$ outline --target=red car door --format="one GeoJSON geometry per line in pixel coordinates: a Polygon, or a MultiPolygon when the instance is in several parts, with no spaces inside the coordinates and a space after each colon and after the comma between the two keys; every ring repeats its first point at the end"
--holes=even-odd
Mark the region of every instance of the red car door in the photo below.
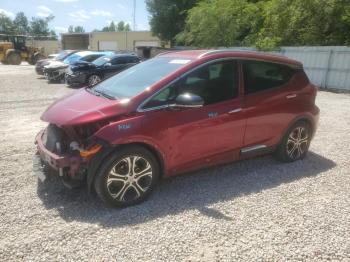
{"type": "Polygon", "coordinates": [[[242,146],[243,142],[243,135],[245,124],[245,119],[241,110],[243,101],[239,98],[234,99],[196,109],[180,111],[174,111],[169,114],[169,131],[170,143],[172,147],[170,151],[170,161],[174,173],[181,172],[191,169],[195,169],[199,166],[208,166],[220,163],[229,162],[238,158],[239,154],[239,150],[242,146]]]}
{"type": "Polygon", "coordinates": [[[244,141],[244,145],[245,149],[260,147],[268,147],[275,146],[279,141],[282,135],[283,131],[294,118],[299,109],[296,105],[295,100],[298,99],[296,91],[298,89],[297,84],[293,77],[295,70],[286,65],[276,64],[267,62],[255,61],[243,61],[245,103],[244,108],[245,114],[247,119],[247,123],[244,141]]]}
{"type": "MultiPolygon", "coordinates": [[[[166,130],[159,131],[157,140],[162,140],[162,143],[167,143],[166,149],[167,161],[172,174],[220,163],[228,162],[238,158],[238,153],[243,144],[243,137],[245,125],[245,119],[242,111],[243,101],[239,94],[238,71],[237,61],[232,60],[224,60],[205,65],[186,76],[163,92],[168,96],[171,92],[175,96],[185,93],[190,93],[198,95],[204,99],[205,103],[203,107],[194,109],[172,110],[163,110],[160,112],[147,112],[147,116],[144,124],[148,126],[153,126],[157,123],[163,123],[162,126],[166,126],[166,130]],[[177,92],[172,92],[173,88],[177,92]]],[[[153,106],[157,105],[157,99],[162,100],[161,97],[165,95],[161,93],[156,97],[149,104],[153,106]]]]}

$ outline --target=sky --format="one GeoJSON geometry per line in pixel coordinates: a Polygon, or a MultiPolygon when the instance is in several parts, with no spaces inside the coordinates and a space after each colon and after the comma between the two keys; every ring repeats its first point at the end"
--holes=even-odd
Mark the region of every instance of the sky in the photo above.
{"type": "MultiPolygon", "coordinates": [[[[67,32],[69,25],[78,26],[83,26],[86,32],[89,32],[95,29],[101,29],[112,21],[118,22],[122,20],[130,24],[131,28],[134,29],[133,22],[133,0],[23,0],[11,0],[7,1],[1,1],[0,6],[0,13],[3,13],[13,18],[17,12],[23,11],[28,18],[29,19],[34,16],[39,17],[46,17],[51,14],[55,16],[54,20],[49,23],[50,29],[54,29],[58,34],[61,33],[67,32]]],[[[150,29],[148,21],[148,17],[149,15],[146,9],[145,0],[136,0],[136,31],[148,30],[150,29]]]]}

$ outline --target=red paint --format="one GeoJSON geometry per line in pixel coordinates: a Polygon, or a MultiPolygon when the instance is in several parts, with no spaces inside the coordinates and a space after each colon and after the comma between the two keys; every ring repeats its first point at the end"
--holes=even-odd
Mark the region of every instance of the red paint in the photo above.
{"type": "Polygon", "coordinates": [[[51,105],[42,116],[42,120],[63,127],[72,127],[96,122],[107,119],[113,119],[93,135],[113,145],[127,144],[136,142],[145,144],[157,151],[159,155],[163,158],[165,175],[171,175],[208,166],[234,161],[240,159],[240,149],[258,144],[263,144],[272,148],[277,145],[287,128],[296,120],[301,118],[308,119],[315,130],[317,125],[319,110],[315,104],[316,89],[305,77],[303,73],[297,74],[284,86],[244,96],[244,83],[242,66],[239,66],[240,82],[240,88],[239,97],[231,100],[194,109],[180,110],[174,110],[164,109],[146,112],[137,112],[138,106],[147,98],[170,82],[196,66],[212,60],[224,58],[236,58],[240,60],[251,59],[268,61],[302,67],[301,63],[284,57],[252,52],[220,52],[204,55],[204,50],[167,53],[163,56],[179,59],[193,59],[190,63],[159,81],[140,94],[134,97],[126,104],[119,101],[96,96],[83,89],[76,91],[51,105]],[[208,112],[217,112],[218,116],[214,118],[208,118],[208,112]],[[242,111],[232,114],[227,113],[240,107],[242,111]],[[285,98],[291,94],[297,94],[296,98],[292,99],[285,98]],[[122,129],[123,125],[130,125],[130,129],[122,129]]]}

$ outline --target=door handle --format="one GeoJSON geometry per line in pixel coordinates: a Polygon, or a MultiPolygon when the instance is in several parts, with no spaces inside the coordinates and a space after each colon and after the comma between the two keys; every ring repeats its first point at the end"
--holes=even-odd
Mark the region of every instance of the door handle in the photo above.
{"type": "Polygon", "coordinates": [[[297,94],[290,94],[286,96],[287,99],[291,99],[297,97],[297,94]]]}
{"type": "Polygon", "coordinates": [[[242,111],[242,108],[239,108],[232,110],[228,112],[228,114],[232,114],[237,113],[242,111]]]}

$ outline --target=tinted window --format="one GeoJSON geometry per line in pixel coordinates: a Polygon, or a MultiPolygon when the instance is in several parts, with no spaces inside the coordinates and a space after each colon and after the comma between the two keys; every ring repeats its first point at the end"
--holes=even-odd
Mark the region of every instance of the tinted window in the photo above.
{"type": "Polygon", "coordinates": [[[245,90],[245,94],[248,94],[257,92],[280,86],[288,82],[293,74],[293,70],[289,67],[285,65],[278,64],[258,61],[243,61],[244,76],[245,90]]]}
{"type": "Polygon", "coordinates": [[[131,57],[127,57],[127,62],[130,63],[138,63],[138,58],[137,57],[129,56],[131,57]]]}
{"type": "Polygon", "coordinates": [[[94,64],[98,66],[104,65],[106,63],[111,62],[111,59],[109,57],[105,56],[101,57],[100,57],[93,61],[93,65],[94,64]]]}
{"type": "Polygon", "coordinates": [[[81,59],[82,61],[91,62],[104,55],[102,54],[92,54],[94,55],[89,55],[81,59]]]}
{"type": "Polygon", "coordinates": [[[70,54],[66,51],[61,51],[56,58],[56,60],[61,60],[65,58],[66,57],[68,56],[66,55],[70,54]]]}
{"type": "Polygon", "coordinates": [[[76,54],[71,55],[64,60],[63,62],[67,64],[71,64],[79,60],[82,56],[76,53],[76,54]]]}
{"type": "Polygon", "coordinates": [[[223,61],[204,66],[194,71],[172,85],[166,88],[152,98],[143,108],[150,108],[165,105],[173,101],[179,94],[190,93],[201,96],[204,100],[206,105],[220,102],[234,98],[238,96],[239,91],[238,70],[236,61],[223,61]]]}
{"type": "Polygon", "coordinates": [[[126,64],[127,62],[127,58],[125,57],[119,57],[112,59],[111,63],[113,64],[111,65],[115,65],[126,64]]]}

